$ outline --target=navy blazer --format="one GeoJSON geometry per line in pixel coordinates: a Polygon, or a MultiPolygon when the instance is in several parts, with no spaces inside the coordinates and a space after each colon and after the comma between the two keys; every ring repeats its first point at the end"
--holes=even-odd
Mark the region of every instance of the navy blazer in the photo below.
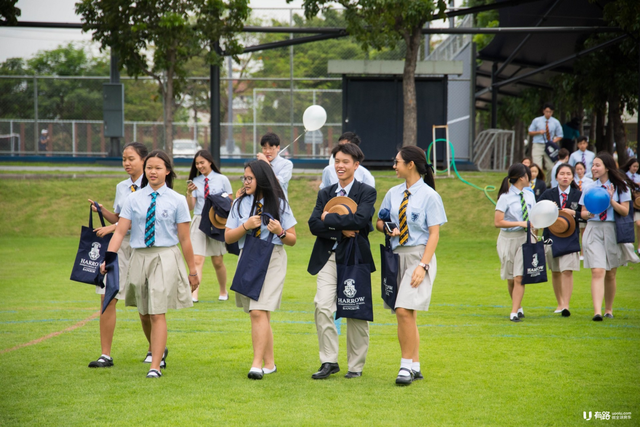
{"type": "Polygon", "coordinates": [[[308,222],[311,233],[317,237],[312,252],[308,267],[308,272],[313,275],[317,274],[324,266],[330,257],[334,243],[339,242],[336,251],[336,261],[344,263],[347,238],[343,236],[342,230],[349,230],[360,231],[356,237],[362,257],[362,262],[370,264],[372,273],[376,269],[372,256],[368,239],[377,195],[376,189],[355,179],[348,196],[358,204],[357,212],[346,215],[340,215],[335,213],[327,214],[323,222],[321,218],[324,211],[324,207],[329,200],[336,196],[336,190],[339,184],[334,184],[319,191],[315,207],[308,222]]]}
{"type": "MultiPolygon", "coordinates": [[[[577,215],[573,218],[576,222],[576,232],[579,232],[579,226],[578,221],[580,217],[582,208],[579,202],[582,194],[580,190],[572,186],[566,204],[566,208],[574,210],[577,215]]],[[[543,192],[538,201],[549,200],[557,204],[558,207],[561,207],[560,197],[558,187],[554,187],[543,192]]],[[[543,232],[544,239],[546,240],[550,238],[550,232],[546,227],[543,232]]]]}

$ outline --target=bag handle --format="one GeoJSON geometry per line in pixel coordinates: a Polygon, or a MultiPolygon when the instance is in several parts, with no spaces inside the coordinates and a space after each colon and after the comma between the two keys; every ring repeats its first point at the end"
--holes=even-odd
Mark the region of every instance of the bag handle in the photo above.
{"type": "Polygon", "coordinates": [[[363,264],[362,259],[361,253],[356,239],[358,239],[358,234],[352,238],[349,238],[346,258],[347,266],[353,256],[354,261],[353,265],[358,265],[363,264]]]}
{"type": "MultiPolygon", "coordinates": [[[[102,227],[106,226],[102,212],[100,207],[98,203],[94,201],[94,205],[99,215],[99,218],[101,222],[102,227]]],[[[93,224],[93,215],[92,206],[90,206],[89,227],[92,231],[94,229],[93,224]]]]}

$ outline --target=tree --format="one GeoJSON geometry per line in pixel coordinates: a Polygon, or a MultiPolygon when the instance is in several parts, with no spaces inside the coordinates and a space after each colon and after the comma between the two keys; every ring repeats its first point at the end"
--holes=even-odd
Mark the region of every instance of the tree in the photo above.
{"type": "Polygon", "coordinates": [[[18,21],[17,22],[17,17],[21,16],[21,10],[14,5],[19,1],[17,0],[2,0],[0,3],[0,23],[4,23],[10,25],[16,25],[18,21]]]}
{"type": "Polygon", "coordinates": [[[444,18],[444,12],[447,6],[445,0],[304,0],[303,4],[307,18],[315,16],[320,12],[331,8],[330,3],[337,3],[346,9],[344,13],[347,24],[347,30],[360,44],[362,49],[366,51],[370,48],[381,50],[388,48],[394,49],[400,40],[405,42],[406,52],[403,76],[404,117],[403,130],[403,146],[417,145],[417,116],[415,82],[415,71],[421,44],[421,30],[427,22],[437,18],[444,18]]]}
{"type": "Polygon", "coordinates": [[[173,118],[177,107],[176,102],[185,91],[187,72],[186,65],[190,59],[204,54],[206,63],[220,65],[222,61],[221,53],[214,47],[218,42],[227,54],[236,58],[242,49],[236,38],[249,14],[248,0],[150,0],[146,1],[124,0],[81,0],[76,6],[76,13],[83,16],[83,32],[93,32],[93,39],[101,44],[101,49],[111,48],[117,55],[129,74],[133,76],[148,75],[156,81],[165,106],[165,149],[171,156],[173,145],[173,118]]]}

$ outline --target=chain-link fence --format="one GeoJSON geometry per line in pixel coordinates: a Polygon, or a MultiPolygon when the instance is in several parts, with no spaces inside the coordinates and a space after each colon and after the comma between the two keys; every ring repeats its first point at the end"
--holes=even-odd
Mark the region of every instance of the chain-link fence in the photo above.
{"type": "MultiPolygon", "coordinates": [[[[352,37],[333,39],[243,54],[238,63],[226,59],[221,69],[220,93],[221,157],[253,157],[260,149],[259,142],[262,135],[270,131],[279,134],[282,148],[291,145],[286,154],[295,158],[326,158],[342,130],[342,105],[341,76],[328,75],[328,61],[334,59],[404,60],[404,46],[401,42],[396,49],[364,52],[352,37]],[[322,105],[327,112],[327,123],[320,131],[304,134],[302,119],[303,111],[312,104],[322,105]]],[[[109,82],[103,57],[102,67],[85,68],[85,75],[60,77],[61,72],[56,76],[34,76],[27,63],[19,70],[0,63],[0,155],[91,156],[106,157],[109,147],[109,138],[105,138],[102,119],[103,84],[109,82]]],[[[125,135],[122,142],[139,141],[152,149],[165,147],[164,115],[167,109],[160,95],[158,81],[148,78],[133,79],[123,75],[122,82],[125,88],[125,135]]],[[[209,119],[210,115],[209,68],[197,57],[190,69],[191,76],[174,106],[173,140],[191,140],[206,148],[210,147],[209,119]]],[[[302,9],[267,9],[255,8],[247,25],[306,27],[333,27],[345,25],[340,11],[333,11],[309,20],[304,19],[302,9]]],[[[245,47],[298,37],[288,34],[242,33],[241,38],[245,47]]],[[[425,60],[435,42],[432,38],[429,46],[427,38],[420,57],[425,60]]]]}

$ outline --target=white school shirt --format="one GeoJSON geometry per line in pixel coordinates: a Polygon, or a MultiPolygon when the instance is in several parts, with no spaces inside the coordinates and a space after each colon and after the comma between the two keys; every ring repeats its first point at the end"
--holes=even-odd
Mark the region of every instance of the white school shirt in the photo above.
{"type": "Polygon", "coordinates": [[[592,178],[592,174],[591,169],[595,158],[595,154],[589,150],[585,150],[583,153],[580,149],[571,154],[569,161],[570,166],[575,166],[578,162],[582,162],[582,157],[584,152],[585,162],[585,176],[592,178]]]}
{"type": "Polygon", "coordinates": [[[633,174],[629,171],[627,171],[626,174],[634,183],[639,184],[640,184],[640,174],[636,173],[633,173],[633,174]]]}
{"type": "MultiPolygon", "coordinates": [[[[446,223],[447,219],[442,200],[439,194],[421,179],[420,179],[408,189],[410,193],[407,206],[406,215],[408,230],[408,240],[404,246],[413,246],[426,245],[429,238],[429,227],[446,223]]],[[[404,192],[407,188],[406,182],[391,188],[386,194],[382,202],[380,209],[389,209],[391,221],[399,225],[399,212],[400,206],[404,197],[404,192]]],[[[392,249],[399,247],[399,236],[390,238],[392,249]]]]}
{"type": "MultiPolygon", "coordinates": [[[[254,195],[247,195],[234,201],[225,227],[229,229],[234,229],[241,226],[245,222],[253,215],[252,208],[254,200],[254,195]]],[[[287,230],[296,225],[297,223],[289,204],[285,201],[281,201],[282,203],[280,213],[280,222],[283,230],[287,230]]],[[[270,233],[266,226],[261,220],[261,232],[260,239],[267,241],[271,238],[270,233]]],[[[282,241],[274,234],[271,242],[276,245],[283,245],[282,241]]],[[[245,236],[244,234],[238,242],[240,250],[244,247],[245,236]]],[[[264,202],[262,198],[259,202],[263,204],[263,213],[264,211],[264,202]]]]}
{"type": "MultiPolygon", "coordinates": [[[[232,188],[229,180],[227,177],[212,170],[210,174],[206,176],[209,180],[209,194],[218,194],[224,192],[232,195],[232,188]]],[[[192,197],[196,199],[196,202],[194,208],[194,215],[201,215],[205,201],[204,192],[205,182],[205,176],[201,174],[197,176],[193,179],[193,182],[198,188],[192,192],[192,197]]]]}
{"type": "MultiPolygon", "coordinates": [[[[522,213],[521,200],[519,195],[520,191],[515,186],[511,185],[508,192],[501,195],[497,203],[495,210],[500,211],[504,213],[504,221],[520,222],[524,221],[522,213]]],[[[524,191],[526,189],[523,189],[524,199],[527,206],[527,210],[530,217],[531,213],[531,210],[536,203],[535,196],[531,191],[524,191]]],[[[502,230],[509,232],[525,230],[523,227],[517,226],[518,227],[502,228],[502,230]]]]}
{"type": "MultiPolygon", "coordinates": [[[[550,139],[552,142],[555,137],[563,137],[562,127],[559,121],[553,117],[550,117],[549,121],[549,127],[550,139]]],[[[535,118],[532,122],[528,130],[531,132],[536,131],[546,130],[546,124],[547,120],[544,116],[540,116],[535,118]]],[[[546,140],[546,134],[535,134],[532,139],[532,143],[538,143],[543,144],[546,140]]]]}
{"type": "Polygon", "coordinates": [[[574,178],[574,180],[581,190],[582,191],[583,191],[593,183],[593,180],[585,174],[581,180],[577,175],[574,178]]]}
{"type": "MultiPolygon", "coordinates": [[[[329,187],[334,184],[338,183],[339,179],[335,170],[335,163],[331,164],[324,168],[322,175],[322,181],[319,188],[322,189],[326,187],[329,187]]],[[[360,165],[354,172],[354,178],[360,182],[371,186],[371,187],[375,188],[375,179],[369,171],[368,171],[364,166],[360,165]]]]}
{"type": "Polygon", "coordinates": [[[131,186],[135,184],[137,187],[136,191],[140,191],[141,187],[142,178],[143,174],[134,182],[132,181],[131,177],[117,184],[116,189],[116,193],[113,207],[114,209],[114,213],[118,214],[121,212],[124,202],[128,196],[132,193],[131,186]]]}
{"type": "Polygon", "coordinates": [[[559,162],[556,162],[552,169],[551,174],[551,188],[559,186],[558,185],[558,183],[556,179],[556,172],[558,168],[561,164],[565,164],[565,162],[557,161],[559,162]]]}
{"type": "MultiPolygon", "coordinates": [[[[631,201],[631,194],[629,188],[619,196],[618,192],[616,187],[613,196],[613,200],[620,203],[631,201]]],[[[582,195],[579,202],[580,205],[584,206],[584,199],[586,194],[590,188],[603,186],[600,179],[596,179],[585,191],[585,187],[583,187],[582,195]]],[[[614,209],[610,203],[607,209],[607,219],[603,222],[615,222],[614,209]]],[[[591,218],[587,221],[594,221],[601,222],[599,214],[591,218]]],[[[612,184],[608,179],[604,185],[608,186],[612,184]]]]}
{"type": "MultiPolygon", "coordinates": [[[[177,245],[179,241],[177,230],[177,223],[190,223],[191,219],[186,197],[172,190],[165,183],[157,192],[156,203],[155,240],[154,247],[171,247],[177,245]]],[[[125,200],[120,217],[131,220],[131,235],[130,246],[135,249],[147,247],[144,242],[147,211],[151,203],[153,190],[149,184],[142,189],[133,193],[125,200]]]]}
{"type": "Polygon", "coordinates": [[[270,163],[277,178],[284,192],[286,198],[288,199],[288,185],[290,180],[291,180],[293,168],[293,163],[290,161],[281,157],[279,154],[270,163]]]}

